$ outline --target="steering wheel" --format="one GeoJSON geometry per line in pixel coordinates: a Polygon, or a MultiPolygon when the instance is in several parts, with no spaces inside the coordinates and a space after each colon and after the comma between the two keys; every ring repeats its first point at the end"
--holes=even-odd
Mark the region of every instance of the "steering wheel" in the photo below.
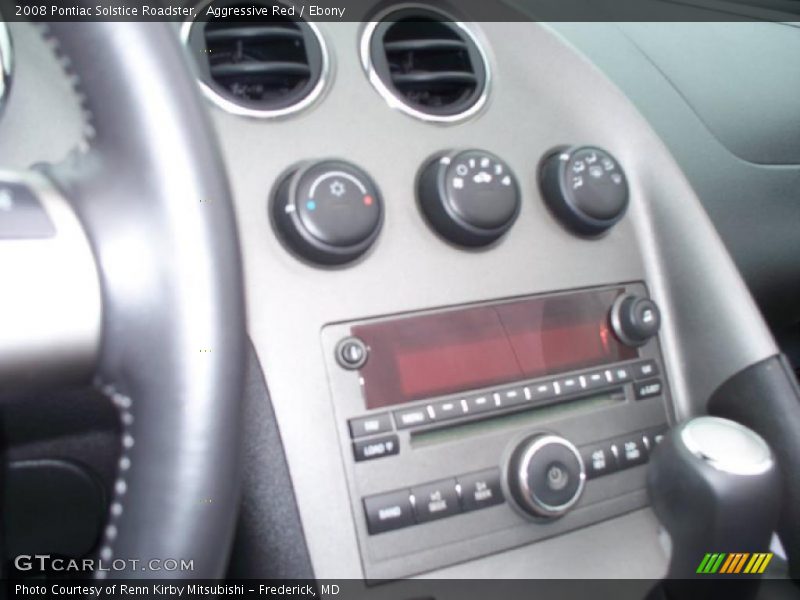
{"type": "MultiPolygon", "coordinates": [[[[239,245],[229,189],[216,141],[175,33],[164,23],[52,23],[48,31],[83,97],[88,125],[86,144],[62,164],[26,172],[0,173],[0,194],[7,226],[0,226],[0,268],[4,289],[0,306],[0,376],[1,387],[94,381],[118,407],[121,424],[121,458],[99,553],[101,560],[182,560],[193,569],[179,576],[214,578],[223,576],[238,507],[238,456],[245,347],[245,316],[239,245]]],[[[113,577],[176,576],[176,572],[144,572],[129,561],[125,569],[104,572],[113,577]]]]}

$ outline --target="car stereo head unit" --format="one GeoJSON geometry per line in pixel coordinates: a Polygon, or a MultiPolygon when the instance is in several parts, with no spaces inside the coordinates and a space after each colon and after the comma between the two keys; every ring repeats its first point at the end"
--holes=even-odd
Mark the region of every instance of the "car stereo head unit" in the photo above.
{"type": "Polygon", "coordinates": [[[642,464],[666,427],[669,398],[656,336],[661,316],[642,283],[635,283],[421,312],[325,326],[322,339],[365,574],[369,579],[402,577],[547,537],[646,505],[642,464]]]}

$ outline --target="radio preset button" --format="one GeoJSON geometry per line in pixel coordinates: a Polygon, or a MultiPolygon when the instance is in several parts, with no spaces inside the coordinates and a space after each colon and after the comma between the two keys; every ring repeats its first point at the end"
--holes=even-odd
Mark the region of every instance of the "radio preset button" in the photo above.
{"type": "Polygon", "coordinates": [[[531,396],[531,399],[535,402],[552,398],[556,395],[556,392],[552,381],[545,382],[540,382],[527,386],[531,396]]]}
{"type": "Polygon", "coordinates": [[[412,488],[411,492],[414,498],[414,510],[418,523],[426,522],[453,515],[460,512],[458,495],[456,491],[456,479],[448,479],[412,488]]]}
{"type": "Polygon", "coordinates": [[[465,413],[460,400],[446,400],[442,401],[436,402],[431,405],[433,409],[436,421],[441,421],[459,417],[464,415],[465,413]]]}
{"type": "Polygon", "coordinates": [[[399,454],[399,441],[396,433],[378,438],[374,438],[363,440],[358,440],[353,442],[354,459],[358,462],[399,454]]]}
{"type": "Polygon", "coordinates": [[[616,367],[606,370],[605,373],[606,379],[608,383],[626,383],[632,380],[632,376],[629,367],[625,366],[621,367],[616,367]]]}
{"type": "Polygon", "coordinates": [[[432,420],[426,406],[416,408],[397,411],[394,412],[395,419],[398,428],[408,428],[423,425],[428,423],[432,420]]]}
{"type": "Polygon", "coordinates": [[[476,414],[489,411],[496,407],[495,401],[491,393],[486,393],[467,398],[468,414],[476,414]]]}
{"type": "Polygon", "coordinates": [[[648,398],[660,395],[663,389],[662,383],[660,379],[651,379],[648,380],[637,382],[634,387],[635,391],[635,396],[637,400],[648,398]]]}
{"type": "Polygon", "coordinates": [[[584,375],[584,379],[586,383],[586,389],[593,389],[605,386],[609,383],[606,379],[605,375],[603,371],[594,371],[588,373],[584,375]]]}
{"type": "Polygon", "coordinates": [[[461,489],[461,502],[462,510],[466,512],[504,503],[500,477],[500,472],[497,468],[457,477],[457,481],[461,489]]]}
{"type": "Polygon", "coordinates": [[[371,415],[366,417],[354,418],[349,421],[349,427],[351,438],[357,438],[387,432],[392,430],[392,423],[390,415],[387,413],[376,415],[371,415]]]}
{"type": "Polygon", "coordinates": [[[573,393],[581,389],[580,380],[578,376],[572,376],[559,380],[559,384],[561,389],[561,393],[566,394],[573,393]]]}
{"type": "Polygon", "coordinates": [[[394,492],[368,497],[363,500],[369,533],[376,534],[409,526],[415,523],[409,490],[401,490],[394,492]]]}

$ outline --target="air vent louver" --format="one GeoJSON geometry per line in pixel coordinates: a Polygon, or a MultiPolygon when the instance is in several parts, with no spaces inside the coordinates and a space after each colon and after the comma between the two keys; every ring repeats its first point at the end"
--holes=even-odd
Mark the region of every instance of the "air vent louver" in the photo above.
{"type": "MultiPolygon", "coordinates": [[[[321,38],[308,23],[283,17],[238,17],[211,18],[204,22],[198,21],[192,24],[187,41],[199,63],[201,77],[209,96],[233,112],[258,116],[273,116],[292,112],[308,104],[321,90],[324,74],[327,69],[327,60],[321,38]]],[[[248,3],[240,8],[254,6],[248,3]]]]}
{"type": "Polygon", "coordinates": [[[488,74],[484,58],[475,40],[463,25],[449,20],[444,16],[428,10],[408,9],[392,13],[376,24],[370,34],[365,64],[380,91],[388,93],[401,102],[406,111],[415,116],[432,120],[454,120],[475,112],[485,98],[488,74]]]}

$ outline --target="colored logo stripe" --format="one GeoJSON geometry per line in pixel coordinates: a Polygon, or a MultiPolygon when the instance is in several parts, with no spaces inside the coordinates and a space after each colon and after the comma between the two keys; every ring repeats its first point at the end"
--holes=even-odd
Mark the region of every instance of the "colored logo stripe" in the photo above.
{"type": "Polygon", "coordinates": [[[731,553],[728,560],[720,571],[720,573],[734,574],[740,572],[750,554],[748,553],[731,553]]]}
{"type": "Polygon", "coordinates": [[[755,553],[745,568],[744,573],[754,573],[759,574],[764,572],[773,555],[772,553],[755,553]]]}
{"type": "Polygon", "coordinates": [[[728,553],[706,553],[696,571],[699,574],[737,574],[741,573],[752,574],[763,574],[773,555],[772,553],[728,553]]]}
{"type": "Polygon", "coordinates": [[[707,553],[697,570],[697,573],[702,573],[711,574],[716,573],[726,555],[725,553],[717,553],[709,554],[707,553]]]}

